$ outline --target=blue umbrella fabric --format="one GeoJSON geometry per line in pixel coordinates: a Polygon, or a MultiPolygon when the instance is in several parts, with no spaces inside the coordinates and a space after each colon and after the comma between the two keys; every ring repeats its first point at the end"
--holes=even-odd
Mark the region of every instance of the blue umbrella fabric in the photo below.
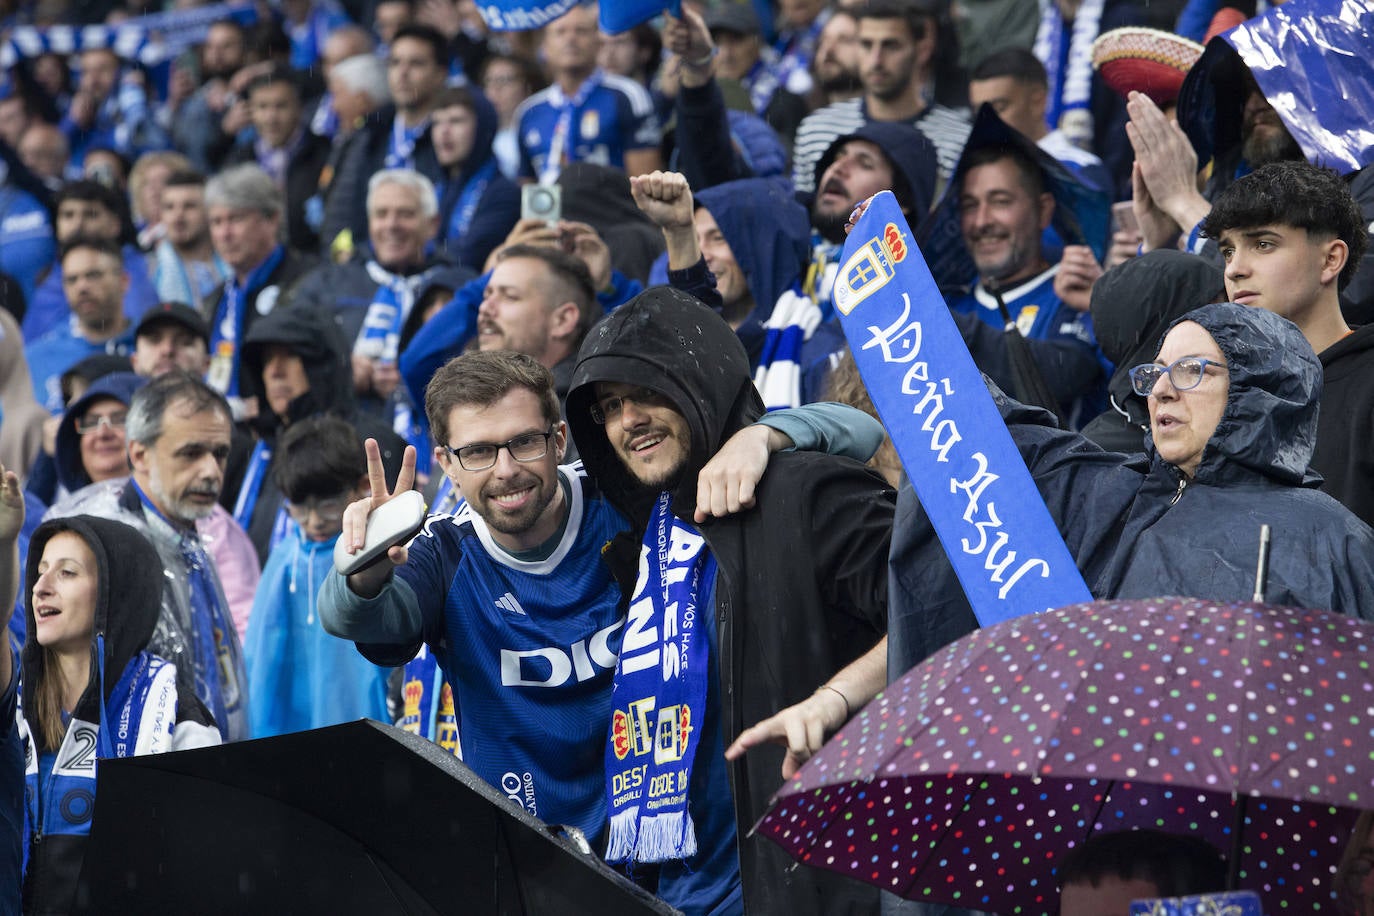
{"type": "Polygon", "coordinates": [[[1291,0],[1212,39],[1185,81],[1179,97],[1178,116],[1202,162],[1229,152],[1239,141],[1245,94],[1240,64],[1244,64],[1309,161],[1348,174],[1374,162],[1374,57],[1369,53],[1374,32],[1374,0],[1291,0]]]}

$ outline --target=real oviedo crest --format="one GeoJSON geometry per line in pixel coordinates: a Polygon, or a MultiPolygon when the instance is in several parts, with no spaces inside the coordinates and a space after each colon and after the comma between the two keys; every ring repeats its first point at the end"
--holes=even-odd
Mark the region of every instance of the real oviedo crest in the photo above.
{"type": "Polygon", "coordinates": [[[895,265],[906,258],[908,251],[907,239],[894,223],[888,222],[880,236],[876,236],[861,245],[841,268],[835,285],[834,300],[836,308],[846,316],[861,302],[891,280],[895,273],[895,265]]]}

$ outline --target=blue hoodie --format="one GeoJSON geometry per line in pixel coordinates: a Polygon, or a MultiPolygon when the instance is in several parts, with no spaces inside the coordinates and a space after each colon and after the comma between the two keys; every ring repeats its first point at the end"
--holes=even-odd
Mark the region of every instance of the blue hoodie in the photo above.
{"type": "MultiPolygon", "coordinates": [[[[810,244],[810,219],[804,207],[796,201],[790,183],[783,178],[750,178],[725,183],[703,190],[696,195],[696,203],[710,212],[747,279],[756,306],[745,325],[766,321],[779,297],[799,280],[808,260],[810,244]]],[[[742,326],[740,336],[747,337],[742,326]]]]}
{"type": "Polygon", "coordinates": [[[389,671],[365,660],[349,641],[326,634],[316,614],[316,594],[332,566],[335,537],[327,541],[309,541],[297,530],[271,552],[255,597],[244,648],[250,695],[260,698],[250,707],[250,734],[254,739],[342,723],[363,717],[390,723],[386,702],[386,683],[389,671]]]}
{"type": "Polygon", "coordinates": [[[494,108],[482,93],[472,90],[476,126],[471,150],[455,181],[450,176],[439,183],[439,225],[437,242],[457,263],[480,270],[490,252],[502,242],[520,216],[520,192],[517,185],[500,173],[494,158],[492,145],[498,128],[498,117],[494,108]],[[473,200],[464,198],[471,185],[473,200]],[[467,226],[462,225],[464,212],[468,213],[467,226]]]}

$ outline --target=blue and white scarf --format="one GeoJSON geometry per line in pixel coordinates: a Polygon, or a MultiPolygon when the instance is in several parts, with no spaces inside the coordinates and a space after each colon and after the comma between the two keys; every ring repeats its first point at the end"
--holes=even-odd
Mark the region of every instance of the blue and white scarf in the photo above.
{"type": "Polygon", "coordinates": [[[452,691],[428,646],[423,644],[418,654],[404,668],[402,693],[403,707],[402,717],[397,724],[403,730],[427,739],[461,759],[462,752],[452,691]]]}
{"type": "MultiPolygon", "coordinates": [[[[175,666],[145,651],[130,659],[107,700],[102,697],[98,722],[71,719],[45,784],[40,781],[40,757],[30,725],[20,713],[17,717],[19,738],[27,749],[25,768],[26,797],[24,835],[25,871],[32,837],[37,828],[50,835],[84,836],[89,834],[96,786],[97,760],[171,751],[177,699],[175,666]]],[[[97,640],[102,663],[98,689],[104,691],[103,639],[97,640]]]]}
{"type": "Polygon", "coordinates": [[[398,168],[415,169],[414,152],[419,139],[429,129],[431,119],[427,118],[413,128],[406,128],[398,112],[393,121],[393,130],[387,154],[385,158],[385,164],[388,169],[398,168]]]}
{"type": "Polygon", "coordinates": [[[765,326],[765,338],[755,374],[755,385],[763,399],[766,409],[770,411],[801,406],[802,347],[824,320],[823,311],[811,299],[794,287],[781,294],[765,326]]]}
{"type": "Polygon", "coordinates": [[[408,276],[390,272],[374,260],[368,260],[365,266],[367,273],[378,287],[364,317],[363,323],[353,347],[353,354],[375,360],[395,361],[398,355],[400,333],[413,307],[418,290],[427,276],[426,271],[408,276]]]}
{"type": "Polygon", "coordinates": [[[284,258],[285,249],[279,244],[263,263],[250,273],[243,284],[239,284],[236,278],[231,278],[225,285],[223,298],[211,327],[210,353],[211,363],[206,382],[228,398],[237,398],[239,394],[239,355],[248,293],[262,286],[284,258]]]}
{"type": "Polygon", "coordinates": [[[467,233],[482,197],[498,170],[498,164],[495,157],[491,157],[468,178],[462,188],[457,201],[450,212],[440,240],[451,247],[461,242],[467,233]]]}
{"type": "Polygon", "coordinates": [[[1060,130],[1076,145],[1087,150],[1091,146],[1093,135],[1093,121],[1090,104],[1093,73],[1092,60],[1092,45],[1098,34],[1105,0],[1083,0],[1074,19],[1071,36],[1065,38],[1064,20],[1055,0],[1040,0],[1041,18],[1034,45],[1034,52],[1047,70],[1049,107],[1046,115],[1050,128],[1060,130]]]}
{"type": "Polygon", "coordinates": [[[687,802],[691,771],[704,720],[708,693],[709,636],[698,627],[710,626],[712,614],[700,604],[711,591],[717,565],[700,533],[671,514],[671,493],[660,495],[647,527],[639,567],[640,573],[630,605],[612,693],[612,723],[606,755],[608,813],[611,823],[606,861],[651,863],[686,859],[697,852],[697,841],[687,802]]]}
{"type": "Polygon", "coordinates": [[[751,105],[756,114],[763,116],[780,84],[775,68],[761,57],[745,76],[741,82],[746,86],[749,93],[751,105]]]}
{"type": "Polygon", "coordinates": [[[565,159],[569,162],[574,161],[577,138],[574,134],[574,120],[576,112],[587,100],[593,91],[602,84],[603,72],[598,68],[581,85],[571,99],[565,96],[560,87],[556,83],[550,87],[548,100],[550,105],[558,110],[558,118],[552,133],[546,158],[540,171],[539,184],[551,185],[556,183],[565,159]]]}
{"type": "MultiPolygon", "coordinates": [[[[376,361],[394,363],[398,357],[401,331],[414,305],[418,290],[428,276],[428,271],[408,276],[389,272],[376,261],[370,259],[366,265],[367,273],[378,285],[373,301],[369,306],[353,348],[353,354],[376,361]]],[[[427,427],[419,421],[420,415],[410,400],[406,386],[402,385],[391,395],[390,420],[394,430],[417,449],[417,472],[429,474],[432,458],[427,427]]]]}
{"type": "Polygon", "coordinates": [[[163,301],[182,302],[200,311],[205,298],[219,286],[232,279],[232,272],[217,254],[212,254],[209,262],[183,260],[169,240],[161,239],[154,248],[155,270],[153,281],[159,298],[163,301]]]}

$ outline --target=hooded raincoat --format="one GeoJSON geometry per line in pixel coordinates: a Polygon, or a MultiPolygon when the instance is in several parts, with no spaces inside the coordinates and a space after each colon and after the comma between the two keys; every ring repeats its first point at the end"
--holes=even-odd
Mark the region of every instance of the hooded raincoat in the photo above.
{"type": "Polygon", "coordinates": [[[1082,434],[1108,451],[1131,453],[1142,451],[1150,423],[1146,400],[1134,393],[1129,373],[1131,368],[1152,361],[1163,333],[1179,316],[1209,302],[1217,301],[1225,295],[1222,272],[1202,257],[1170,249],[1157,249],[1118,265],[1104,274],[1092,287],[1091,308],[1094,330],[1103,355],[1116,367],[1107,384],[1110,408],[1083,427],[1082,434]]]}
{"type": "MultiPolygon", "coordinates": [[[[719,678],[708,689],[706,730],[716,723],[726,746],[746,727],[806,698],[830,676],[873,646],[883,633],[886,619],[886,561],[894,495],[879,477],[851,460],[813,453],[776,453],[758,488],[756,508],[698,526],[719,566],[712,592],[715,623],[712,666],[719,678]]],[[[644,529],[657,494],[639,486],[612,449],[605,427],[594,424],[589,411],[599,381],[648,386],[673,401],[690,427],[690,455],[672,496],[676,514],[690,524],[698,471],[728,437],[762,414],[761,400],[750,379],[746,352],[724,321],[692,297],[673,288],[651,288],[592,328],[580,352],[566,411],[585,466],[612,502],[631,520],[632,531],[618,536],[604,554],[625,594],[633,594],[644,529]]],[[[842,913],[871,911],[877,892],[818,870],[792,869],[782,849],[748,833],[781,783],[782,748],[760,747],[728,766],[745,907],[756,913],[842,913]]],[[[694,820],[724,800],[701,796],[695,768],[687,805],[694,820]]],[[[703,739],[697,761],[712,749],[703,739]]]]}
{"type": "Polygon", "coordinates": [[[362,439],[377,438],[389,484],[395,484],[406,442],[380,419],[355,410],[347,347],[336,325],[327,315],[308,309],[289,308],[277,310],[259,320],[248,333],[242,346],[243,374],[261,382],[265,363],[265,349],[270,345],[282,345],[301,358],[310,388],[288,404],[286,416],[277,416],[265,402],[253,423],[258,439],[234,514],[256,547],[261,565],[265,565],[273,542],[285,533],[281,492],[273,480],[272,448],[279,434],[290,422],[328,413],[352,423],[362,439]]]}
{"type": "Polygon", "coordinates": [[[22,653],[20,734],[26,759],[26,853],[24,895],[25,913],[65,913],[71,909],[91,824],[98,758],[122,757],[208,746],[221,742],[207,709],[193,694],[178,694],[175,666],[147,650],[159,616],[163,567],[151,543],[126,525],[106,519],[78,516],[44,523],[34,534],[27,562],[25,607],[28,633],[36,633],[33,589],[46,543],[63,530],[76,533],[95,556],[98,580],[88,684],[71,713],[62,745],[54,752],[41,748],[34,734],[38,723],[37,687],[48,675],[49,656],[35,638],[27,641],[22,653]]]}
{"type": "MultiPolygon", "coordinates": [[[[1047,415],[996,393],[998,406],[1085,581],[1096,598],[1137,598],[1176,595],[1220,601],[1249,600],[1254,590],[1261,524],[1271,525],[1272,539],[1266,598],[1272,604],[1329,610],[1374,618],[1374,533],[1357,517],[1317,488],[1321,479],[1308,469],[1315,439],[1322,377],[1318,359],[1294,324],[1263,310],[1223,302],[1195,310],[1172,322],[1194,321],[1206,328],[1226,358],[1229,386],[1225,410],[1191,479],[1160,457],[1147,433],[1144,456],[1129,457],[1104,451],[1080,435],[1047,426],[1047,415]]],[[[892,553],[892,609],[889,674],[891,679],[977,625],[909,484],[902,485],[892,553]]]]}
{"type": "Polygon", "coordinates": [[[386,699],[388,668],[378,667],[359,655],[351,643],[326,633],[315,609],[319,589],[333,564],[333,549],[338,535],[326,541],[309,541],[298,528],[271,553],[250,619],[244,649],[250,695],[257,697],[249,716],[251,737],[259,738],[343,723],[364,717],[388,723],[386,699]]]}

